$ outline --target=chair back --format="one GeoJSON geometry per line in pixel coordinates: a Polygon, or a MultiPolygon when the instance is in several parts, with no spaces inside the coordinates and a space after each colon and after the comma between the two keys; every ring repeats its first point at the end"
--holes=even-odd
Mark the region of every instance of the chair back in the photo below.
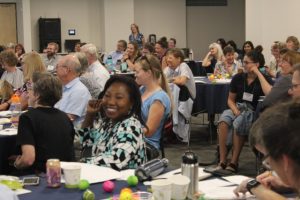
{"type": "Polygon", "coordinates": [[[206,71],[202,66],[202,62],[200,61],[186,61],[187,64],[191,70],[194,76],[206,76],[206,71]]]}

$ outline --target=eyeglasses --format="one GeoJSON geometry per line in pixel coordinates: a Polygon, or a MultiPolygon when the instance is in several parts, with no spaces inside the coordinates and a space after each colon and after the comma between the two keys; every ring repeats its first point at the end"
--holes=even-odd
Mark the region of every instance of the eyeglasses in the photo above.
{"type": "Polygon", "coordinates": [[[292,88],[292,90],[297,88],[300,84],[300,83],[298,84],[292,84],[290,88],[291,90],[292,88]]]}
{"type": "Polygon", "coordinates": [[[32,90],[33,88],[33,83],[31,82],[27,82],[26,85],[27,90],[32,90]]]}
{"type": "Polygon", "coordinates": [[[246,65],[251,64],[249,63],[253,63],[255,62],[243,61],[243,64],[246,65]]]}
{"type": "Polygon", "coordinates": [[[267,170],[271,170],[272,169],[271,166],[267,160],[267,159],[270,155],[271,154],[266,154],[262,159],[262,164],[267,170]]]}

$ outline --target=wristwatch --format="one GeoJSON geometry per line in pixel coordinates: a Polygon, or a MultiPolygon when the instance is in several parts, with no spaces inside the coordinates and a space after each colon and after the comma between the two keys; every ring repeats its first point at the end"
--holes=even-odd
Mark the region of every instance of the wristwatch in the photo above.
{"type": "Polygon", "coordinates": [[[246,187],[248,191],[252,194],[251,189],[252,189],[260,185],[260,182],[256,181],[258,180],[252,179],[248,181],[246,187]]]}

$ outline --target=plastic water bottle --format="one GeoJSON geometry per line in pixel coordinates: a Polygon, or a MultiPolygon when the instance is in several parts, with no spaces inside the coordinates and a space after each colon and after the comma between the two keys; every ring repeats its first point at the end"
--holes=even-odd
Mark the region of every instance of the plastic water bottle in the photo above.
{"type": "Polygon", "coordinates": [[[122,63],[121,64],[121,71],[122,73],[126,73],[128,71],[127,68],[127,64],[128,63],[124,62],[122,63]]]}
{"type": "Polygon", "coordinates": [[[11,115],[11,120],[12,124],[16,127],[18,126],[19,118],[19,117],[21,113],[21,104],[19,95],[15,94],[14,94],[11,99],[11,104],[9,108],[9,112],[10,110],[12,114],[11,115]]]}
{"type": "Polygon", "coordinates": [[[196,154],[190,151],[188,151],[184,153],[182,157],[182,162],[181,167],[182,175],[184,175],[190,178],[190,182],[188,190],[188,199],[194,199],[195,194],[199,193],[198,192],[198,158],[196,154]]]}
{"type": "Polygon", "coordinates": [[[193,51],[191,48],[189,51],[189,59],[191,62],[194,58],[193,51]]]}
{"type": "Polygon", "coordinates": [[[168,165],[169,162],[168,159],[164,158],[162,159],[154,159],[142,165],[135,170],[135,175],[138,177],[139,181],[151,180],[152,179],[162,173],[168,165]]]}
{"type": "Polygon", "coordinates": [[[109,73],[113,73],[115,69],[113,62],[112,57],[110,54],[107,58],[106,63],[107,71],[108,69],[109,73]]]}
{"type": "Polygon", "coordinates": [[[118,59],[116,63],[115,70],[121,71],[121,65],[122,63],[120,59],[118,59]]]}

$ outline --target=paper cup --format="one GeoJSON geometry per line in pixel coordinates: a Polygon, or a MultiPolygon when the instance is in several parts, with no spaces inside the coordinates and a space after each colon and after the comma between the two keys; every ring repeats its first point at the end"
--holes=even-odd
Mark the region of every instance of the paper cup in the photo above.
{"type": "Polygon", "coordinates": [[[171,200],[171,195],[172,185],[170,181],[166,179],[161,179],[163,180],[155,180],[151,182],[151,186],[153,194],[154,200],[171,200]]]}
{"type": "Polygon", "coordinates": [[[63,170],[65,182],[65,187],[68,188],[77,188],[80,181],[81,171],[81,166],[79,165],[67,165],[62,168],[63,170]]]}
{"type": "Polygon", "coordinates": [[[172,199],[177,200],[182,200],[186,199],[188,191],[188,187],[190,182],[190,179],[187,177],[180,174],[176,175],[174,175],[169,178],[169,180],[172,184],[172,190],[171,195],[172,199]]]}

